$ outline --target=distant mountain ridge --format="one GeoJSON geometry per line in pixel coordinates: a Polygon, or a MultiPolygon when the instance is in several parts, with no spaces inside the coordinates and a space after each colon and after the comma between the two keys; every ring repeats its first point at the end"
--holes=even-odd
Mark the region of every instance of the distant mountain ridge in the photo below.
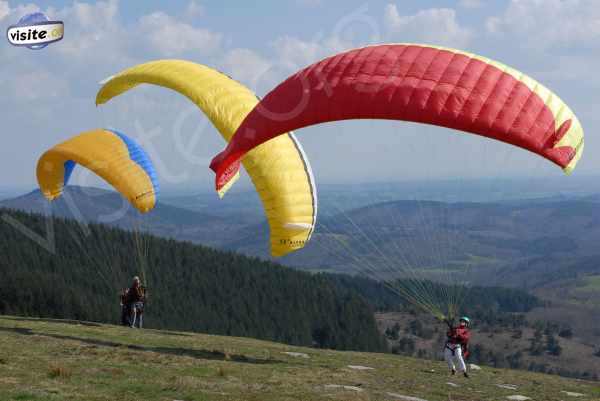
{"type": "Polygon", "coordinates": [[[65,189],[64,195],[52,202],[48,202],[38,189],[19,197],[0,201],[0,207],[17,210],[37,213],[87,222],[101,223],[126,229],[135,228],[150,232],[159,236],[189,241],[227,248],[228,236],[233,234],[242,227],[234,220],[230,220],[210,214],[179,208],[160,202],[151,213],[142,216],[124,199],[116,192],[101,189],[75,186],[70,186],[65,189]]]}
{"type": "MultiPolygon", "coordinates": [[[[551,256],[583,257],[597,254],[600,241],[600,202],[595,202],[596,197],[588,196],[576,200],[557,197],[542,199],[489,203],[398,200],[377,203],[345,211],[328,205],[322,206],[313,238],[303,250],[280,259],[282,263],[293,266],[353,273],[351,264],[358,259],[367,259],[376,267],[383,265],[382,252],[387,259],[398,260],[401,256],[413,267],[435,267],[441,263],[452,266],[468,265],[474,263],[493,266],[510,265],[524,259],[551,256]],[[374,245],[365,240],[365,235],[373,239],[374,245]],[[352,250],[352,260],[349,260],[348,249],[352,250]]],[[[186,208],[169,205],[169,199],[162,202],[151,212],[140,218],[136,211],[117,193],[103,189],[68,186],[63,197],[51,203],[47,202],[38,190],[16,198],[0,201],[0,207],[28,211],[91,222],[98,222],[128,229],[136,227],[160,236],[193,242],[269,259],[269,229],[254,194],[242,194],[222,203],[215,197],[178,197],[174,202],[190,206],[186,208]],[[196,200],[201,207],[190,210],[196,200]],[[221,204],[227,211],[221,210],[221,204]]],[[[481,284],[488,284],[483,276],[481,284]]]]}

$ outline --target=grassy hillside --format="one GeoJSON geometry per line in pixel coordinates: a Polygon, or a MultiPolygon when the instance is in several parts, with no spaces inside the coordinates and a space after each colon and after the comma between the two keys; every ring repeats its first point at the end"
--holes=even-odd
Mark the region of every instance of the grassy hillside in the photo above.
{"type": "MultiPolygon", "coordinates": [[[[312,275],[268,262],[185,243],[148,236],[142,236],[148,247],[146,258],[146,282],[150,284],[150,296],[145,325],[151,328],[199,331],[208,333],[252,337],[298,345],[318,344],[323,347],[349,350],[382,351],[388,348],[379,333],[372,312],[407,310],[412,309],[382,284],[363,278],[326,274],[312,275]]],[[[139,262],[136,258],[135,236],[125,231],[94,224],[81,226],[74,222],[60,219],[48,220],[38,215],[7,211],[1,212],[44,236],[47,222],[52,222],[56,246],[54,254],[28,239],[12,225],[0,220],[0,270],[4,271],[0,285],[0,314],[77,319],[116,323],[119,314],[117,291],[128,283],[131,276],[139,273],[139,262]]],[[[545,371],[580,376],[597,368],[596,340],[600,335],[594,328],[594,314],[577,315],[572,304],[569,309],[548,308],[538,299],[520,290],[471,286],[460,310],[475,319],[479,328],[485,323],[492,330],[515,313],[529,313],[535,307],[535,317],[529,320],[557,321],[573,329],[573,347],[566,347],[560,358],[522,357],[519,364],[494,356],[484,360],[499,360],[498,365],[540,370],[538,366],[530,366],[530,362],[546,364],[545,371]]],[[[496,355],[505,354],[503,341],[485,343],[485,348],[496,355]]],[[[580,293],[593,292],[597,281],[585,277],[580,293]]],[[[430,284],[426,286],[439,295],[441,301],[450,290],[442,286],[430,284]]],[[[558,276],[544,275],[550,281],[563,278],[562,269],[557,268],[558,276]]],[[[510,351],[511,355],[524,348],[531,333],[527,332],[519,350],[510,351]]],[[[571,268],[568,275],[584,273],[588,270],[571,268]]],[[[416,349],[409,354],[431,357],[416,349]]],[[[424,346],[437,349],[431,341],[424,346]]],[[[593,272],[593,260],[587,266],[593,272]]]]}
{"type": "Polygon", "coordinates": [[[484,367],[478,371],[473,370],[471,379],[449,376],[443,363],[384,354],[344,352],[295,347],[252,339],[152,330],[135,330],[100,324],[30,319],[2,316],[0,320],[0,400],[50,400],[113,401],[234,400],[259,401],[282,400],[421,400],[436,401],[459,400],[496,400],[518,395],[529,397],[533,400],[579,400],[588,401],[600,399],[600,383],[567,379],[539,374],[484,367]]]}

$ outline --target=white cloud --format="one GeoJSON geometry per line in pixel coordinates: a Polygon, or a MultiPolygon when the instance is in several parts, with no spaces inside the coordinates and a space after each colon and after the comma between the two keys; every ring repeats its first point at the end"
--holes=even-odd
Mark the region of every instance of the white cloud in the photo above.
{"type": "Polygon", "coordinates": [[[205,13],[204,7],[199,4],[195,1],[191,1],[187,6],[185,11],[184,16],[188,21],[191,20],[202,17],[206,14],[205,13]]]}
{"type": "MultiPolygon", "coordinates": [[[[113,69],[123,67],[151,54],[151,58],[213,54],[220,47],[222,35],[162,12],[157,12],[141,16],[136,22],[126,25],[122,24],[119,17],[119,0],[108,0],[91,4],[75,2],[72,6],[56,11],[48,10],[52,17],[64,20],[66,28],[65,39],[58,45],[54,46],[52,50],[61,54],[65,63],[72,69],[79,65],[89,65],[92,60],[105,67],[111,64],[113,69]]],[[[198,3],[190,2],[185,16],[199,16],[202,11],[198,3]]]]}
{"type": "Polygon", "coordinates": [[[485,6],[486,5],[484,1],[482,0],[460,0],[458,4],[460,8],[470,9],[481,8],[485,6]]]}
{"type": "Polygon", "coordinates": [[[386,32],[389,39],[405,42],[424,42],[461,48],[468,47],[472,34],[468,29],[463,27],[458,23],[455,10],[446,8],[428,9],[420,10],[416,14],[404,16],[400,14],[395,4],[388,4],[385,10],[384,20],[386,28],[386,32]]]}
{"type": "Polygon", "coordinates": [[[381,24],[369,11],[368,4],[365,4],[344,15],[336,21],[329,36],[324,41],[326,47],[338,51],[359,47],[381,42],[381,24]]]}
{"type": "Polygon", "coordinates": [[[276,58],[281,66],[302,68],[327,56],[347,50],[381,42],[382,38],[380,22],[369,11],[368,5],[365,4],[339,16],[327,29],[313,33],[310,40],[302,39],[284,34],[269,44],[276,51],[276,58]]]}
{"type": "Polygon", "coordinates": [[[248,49],[234,49],[227,52],[225,56],[219,64],[222,66],[223,71],[236,80],[254,89],[257,81],[265,73],[269,70],[271,66],[270,62],[262,58],[260,55],[253,51],[248,49]]]}
{"type": "Polygon", "coordinates": [[[7,1],[0,1],[0,21],[10,14],[10,8],[7,1]]]}
{"type": "Polygon", "coordinates": [[[500,36],[504,35],[519,39],[519,45],[527,45],[531,47],[542,47],[548,49],[560,47],[581,46],[591,46],[597,49],[600,32],[600,8],[597,0],[512,0],[503,15],[488,18],[486,22],[486,29],[489,34],[500,36]]]}
{"type": "Polygon", "coordinates": [[[323,43],[306,41],[290,36],[282,36],[273,42],[271,45],[277,53],[278,59],[283,60],[287,63],[297,65],[301,67],[319,60],[324,50],[325,45],[323,43]]]}
{"type": "Polygon", "coordinates": [[[100,65],[112,64],[120,60],[127,61],[128,46],[127,35],[124,28],[119,24],[119,2],[115,0],[110,0],[106,2],[101,1],[94,4],[80,3],[75,3],[71,6],[63,9],[48,11],[49,17],[63,20],[65,24],[65,38],[58,44],[52,47],[52,51],[61,56],[59,61],[63,63],[66,69],[70,70],[82,68],[83,65],[87,65],[91,62],[96,62],[100,65]]]}
{"type": "Polygon", "coordinates": [[[141,40],[150,46],[150,50],[154,50],[162,56],[178,56],[187,53],[194,52],[195,54],[204,55],[212,54],[220,46],[222,38],[221,34],[212,32],[207,29],[195,27],[189,24],[183,23],[179,20],[163,12],[155,12],[141,18],[137,27],[137,38],[144,38],[141,40]]]}
{"type": "Polygon", "coordinates": [[[16,23],[19,19],[25,15],[35,12],[40,11],[40,9],[37,5],[33,4],[26,4],[18,5],[14,8],[11,8],[8,1],[0,1],[0,20],[4,23],[12,24],[16,23]],[[6,17],[8,21],[3,21],[6,17]]]}
{"type": "MultiPolygon", "coordinates": [[[[485,30],[481,36],[482,49],[490,47],[496,52],[495,57],[526,72],[558,93],[577,111],[584,110],[596,102],[592,101],[580,92],[596,93],[600,88],[600,79],[596,73],[600,68],[600,54],[597,50],[600,42],[600,9],[596,0],[547,0],[543,1],[531,0],[513,0],[500,15],[488,18],[485,23],[485,30]]],[[[585,121],[585,115],[580,118],[585,121]]],[[[591,138],[589,144],[593,143],[591,138]]]]}
{"type": "Polygon", "coordinates": [[[381,42],[380,24],[369,12],[367,5],[363,5],[341,16],[327,30],[315,32],[311,40],[306,40],[287,35],[281,36],[269,44],[274,49],[281,64],[301,68],[332,54],[359,47],[381,42]]]}
{"type": "Polygon", "coordinates": [[[88,31],[101,31],[108,27],[113,27],[116,23],[116,17],[118,13],[119,0],[109,0],[108,2],[100,1],[94,4],[82,3],[76,2],[71,6],[57,12],[55,17],[67,19],[71,22],[77,23],[77,28],[88,31]]]}
{"type": "Polygon", "coordinates": [[[52,101],[61,97],[69,95],[69,89],[67,81],[61,78],[47,72],[27,72],[18,75],[14,75],[9,82],[11,87],[14,98],[18,98],[23,102],[31,102],[43,100],[48,100],[52,101]]]}

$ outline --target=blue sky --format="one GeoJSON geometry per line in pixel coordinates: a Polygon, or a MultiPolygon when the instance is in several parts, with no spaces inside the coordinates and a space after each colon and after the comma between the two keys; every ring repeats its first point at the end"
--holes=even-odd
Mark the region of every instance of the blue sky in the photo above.
{"type": "MultiPolygon", "coordinates": [[[[140,140],[156,162],[163,185],[212,187],[213,174],[207,169],[208,161],[225,146],[223,141],[191,103],[168,90],[141,86],[97,109],[93,102],[100,80],[132,65],[159,58],[184,58],[219,68],[262,95],[292,72],[326,56],[350,48],[376,42],[423,42],[460,48],[500,60],[536,78],[561,96],[578,115],[586,132],[586,151],[576,174],[595,174],[600,166],[600,118],[598,114],[600,83],[600,6],[596,0],[564,0],[354,1],[299,0],[281,1],[104,1],[60,1],[32,2],[0,1],[0,26],[2,30],[28,12],[39,10],[65,22],[65,39],[39,52],[10,46],[5,39],[0,46],[1,60],[0,97],[3,145],[0,149],[0,186],[35,186],[35,164],[40,154],[50,146],[81,131],[101,127],[116,128],[140,140]]],[[[352,121],[307,128],[297,132],[320,182],[369,181],[377,172],[377,180],[401,180],[417,178],[500,176],[561,176],[558,168],[526,152],[470,135],[460,135],[441,128],[385,121],[352,121]]],[[[92,175],[81,171],[73,178],[79,183],[97,185],[92,175]]]]}

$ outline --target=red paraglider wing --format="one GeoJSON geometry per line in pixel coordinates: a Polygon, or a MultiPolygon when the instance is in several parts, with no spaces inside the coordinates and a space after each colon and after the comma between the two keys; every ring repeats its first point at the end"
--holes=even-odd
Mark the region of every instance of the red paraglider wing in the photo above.
{"type": "Polygon", "coordinates": [[[528,150],[548,159],[569,172],[573,169],[583,150],[583,131],[579,122],[568,106],[549,90],[531,78],[507,66],[482,57],[452,49],[410,44],[385,44],[347,51],[322,60],[292,75],[273,90],[248,114],[225,150],[212,160],[211,167],[217,174],[217,186],[223,186],[227,179],[223,174],[232,175],[232,164],[239,160],[250,150],[276,136],[292,130],[324,122],[351,119],[393,119],[432,124],[472,133],[499,140],[528,150]]]}

